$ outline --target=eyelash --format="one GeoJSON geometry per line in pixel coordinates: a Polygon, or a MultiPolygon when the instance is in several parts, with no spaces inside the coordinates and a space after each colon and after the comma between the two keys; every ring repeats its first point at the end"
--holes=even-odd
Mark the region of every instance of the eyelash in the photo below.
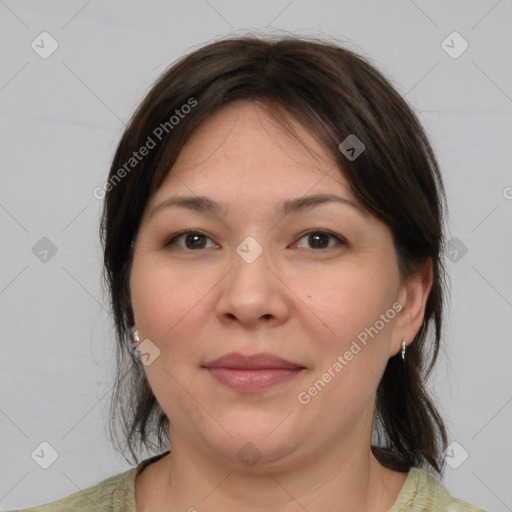
{"type": "MultiPolygon", "coordinates": [[[[191,229],[189,230],[182,231],[172,236],[165,245],[166,247],[176,245],[177,240],[181,237],[186,237],[184,236],[194,234],[211,240],[211,238],[207,235],[197,230],[191,229]]],[[[312,235],[325,235],[330,237],[335,240],[339,244],[346,245],[346,241],[341,237],[330,232],[325,230],[320,230],[311,230],[301,234],[297,241],[298,241],[305,237],[312,235]]],[[[322,249],[328,249],[334,247],[332,246],[325,248],[309,248],[307,249],[318,251],[322,249]]],[[[182,248],[180,249],[186,250],[191,252],[195,251],[194,249],[182,248]]]]}

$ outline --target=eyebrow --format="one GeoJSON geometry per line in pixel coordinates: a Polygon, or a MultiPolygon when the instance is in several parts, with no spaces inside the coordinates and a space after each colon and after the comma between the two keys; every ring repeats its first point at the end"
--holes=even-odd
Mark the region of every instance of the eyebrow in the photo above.
{"type": "Polygon", "coordinates": [[[358,210],[362,209],[361,205],[355,201],[335,194],[315,194],[313,195],[308,195],[293,199],[290,199],[283,202],[283,211],[286,215],[290,213],[295,213],[315,207],[323,204],[335,202],[336,203],[340,203],[344,205],[350,206],[358,210]]]}
{"type": "MultiPolygon", "coordinates": [[[[281,210],[286,215],[306,210],[328,203],[334,202],[353,207],[359,211],[362,211],[362,206],[357,202],[335,194],[314,194],[286,200],[280,203],[281,210]]],[[[158,210],[170,207],[179,207],[188,209],[202,213],[211,213],[217,216],[222,216],[224,211],[220,203],[206,196],[177,196],[166,199],[154,207],[149,216],[151,219],[158,210]]]]}

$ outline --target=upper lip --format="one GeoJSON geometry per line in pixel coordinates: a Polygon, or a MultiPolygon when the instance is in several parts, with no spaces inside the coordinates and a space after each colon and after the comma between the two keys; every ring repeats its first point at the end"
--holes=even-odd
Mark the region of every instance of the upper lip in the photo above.
{"type": "Polygon", "coordinates": [[[277,369],[291,369],[295,370],[304,368],[302,365],[289,361],[269,353],[263,353],[246,356],[239,353],[234,352],[232,353],[226,354],[214,360],[203,364],[202,366],[206,368],[222,368],[248,370],[277,369]]]}

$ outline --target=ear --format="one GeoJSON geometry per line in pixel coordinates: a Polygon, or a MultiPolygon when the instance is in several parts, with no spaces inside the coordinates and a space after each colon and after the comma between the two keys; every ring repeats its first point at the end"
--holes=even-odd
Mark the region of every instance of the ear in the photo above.
{"type": "Polygon", "coordinates": [[[401,348],[401,343],[404,338],[407,344],[411,343],[421,326],[424,318],[426,305],[433,281],[433,275],[432,262],[430,258],[410,277],[402,285],[399,292],[398,303],[403,307],[397,314],[393,330],[393,337],[391,345],[391,352],[390,357],[396,355],[401,348]]]}

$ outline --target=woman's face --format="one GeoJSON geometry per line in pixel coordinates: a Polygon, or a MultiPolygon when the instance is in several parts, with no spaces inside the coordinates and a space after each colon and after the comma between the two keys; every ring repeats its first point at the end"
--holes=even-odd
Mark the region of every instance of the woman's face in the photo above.
{"type": "Polygon", "coordinates": [[[312,454],[341,453],[337,450],[370,442],[376,389],[389,357],[399,352],[402,337],[412,338],[417,329],[405,316],[406,286],[401,284],[391,229],[358,205],[329,153],[302,127],[293,124],[304,145],[271,118],[255,103],[236,102],[222,108],[199,127],[182,150],[171,172],[148,204],[135,242],[130,284],[133,310],[140,337],[146,374],[158,402],[170,421],[171,442],[225,463],[251,465],[256,462],[275,468],[311,459],[312,454]],[[260,353],[280,358],[289,364],[267,358],[243,359],[260,353]],[[212,364],[216,359],[232,354],[243,356],[212,364]]]}

